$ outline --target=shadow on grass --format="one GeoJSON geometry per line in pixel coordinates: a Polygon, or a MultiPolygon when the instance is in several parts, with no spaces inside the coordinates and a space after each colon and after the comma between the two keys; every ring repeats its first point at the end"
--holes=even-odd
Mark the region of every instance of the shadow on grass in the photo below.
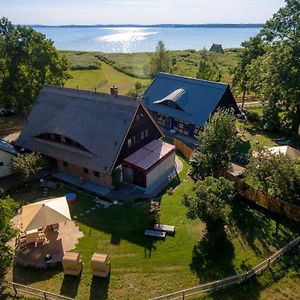
{"type": "Polygon", "coordinates": [[[235,225],[243,239],[255,252],[258,256],[265,256],[271,254],[270,249],[271,246],[278,249],[294,238],[295,233],[300,231],[296,223],[271,213],[267,210],[254,204],[250,203],[242,198],[237,198],[232,208],[232,215],[235,225]],[[258,247],[257,240],[262,247],[258,247]]]}
{"type": "Polygon", "coordinates": [[[235,274],[233,263],[234,255],[234,248],[231,242],[228,240],[224,231],[222,231],[217,235],[214,233],[207,232],[203,239],[194,247],[192,255],[192,261],[190,265],[191,270],[195,273],[202,283],[206,283],[207,282],[224,278],[227,276],[235,274]]]}
{"type": "Polygon", "coordinates": [[[61,286],[60,293],[62,295],[73,298],[77,295],[79,284],[80,284],[81,276],[82,273],[81,272],[79,276],[75,276],[65,275],[61,286]]]}
{"type": "Polygon", "coordinates": [[[90,300],[104,300],[108,298],[108,292],[110,281],[110,273],[109,276],[106,278],[102,278],[93,276],[91,285],[90,294],[90,300]]]}
{"type": "Polygon", "coordinates": [[[27,267],[15,266],[13,268],[12,276],[13,282],[14,282],[25,285],[29,285],[35,282],[44,281],[49,279],[62,272],[62,267],[59,263],[53,267],[49,269],[37,269],[32,267],[26,266],[27,267]]]}

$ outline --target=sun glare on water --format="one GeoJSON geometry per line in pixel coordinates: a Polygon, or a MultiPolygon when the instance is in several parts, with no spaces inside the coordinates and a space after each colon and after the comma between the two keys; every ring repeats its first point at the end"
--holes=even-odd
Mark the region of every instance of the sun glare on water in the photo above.
{"type": "Polygon", "coordinates": [[[112,30],[116,33],[114,33],[97,37],[95,40],[99,42],[111,43],[112,44],[117,44],[123,48],[123,51],[127,52],[126,50],[134,44],[138,42],[143,41],[148,37],[146,36],[158,34],[155,32],[151,32],[144,28],[129,28],[125,27],[127,28],[107,28],[105,29],[112,30]]]}

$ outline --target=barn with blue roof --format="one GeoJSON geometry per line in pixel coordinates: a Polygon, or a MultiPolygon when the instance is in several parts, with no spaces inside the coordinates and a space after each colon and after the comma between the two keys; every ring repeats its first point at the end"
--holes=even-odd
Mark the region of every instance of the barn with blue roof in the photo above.
{"type": "Polygon", "coordinates": [[[172,130],[180,134],[194,138],[197,137],[201,129],[208,120],[210,115],[215,112],[218,108],[232,108],[236,114],[240,114],[240,111],[228,84],[197,79],[164,73],[158,73],[154,80],[145,92],[143,96],[143,101],[151,112],[160,126],[167,130],[172,130]]]}

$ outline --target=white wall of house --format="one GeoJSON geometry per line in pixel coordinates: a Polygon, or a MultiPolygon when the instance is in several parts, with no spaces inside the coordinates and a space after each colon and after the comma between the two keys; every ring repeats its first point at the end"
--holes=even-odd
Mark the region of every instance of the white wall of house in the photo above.
{"type": "Polygon", "coordinates": [[[16,157],[14,155],[4,151],[0,150],[0,177],[8,176],[8,175],[12,174],[12,173],[9,166],[12,159],[12,158],[16,157]]]}
{"type": "Polygon", "coordinates": [[[173,153],[164,160],[157,166],[147,174],[147,190],[152,190],[167,181],[167,177],[171,174],[170,173],[174,171],[175,167],[175,150],[173,153]]]}

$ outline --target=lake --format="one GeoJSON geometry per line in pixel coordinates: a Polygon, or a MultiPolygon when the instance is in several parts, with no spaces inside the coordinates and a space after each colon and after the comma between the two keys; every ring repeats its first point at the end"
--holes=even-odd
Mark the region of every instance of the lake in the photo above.
{"type": "Polygon", "coordinates": [[[31,26],[36,30],[46,35],[49,39],[53,40],[57,49],[62,50],[76,50],[85,51],[118,52],[126,53],[135,52],[153,52],[159,40],[163,40],[168,50],[175,50],[194,49],[199,50],[204,48],[209,49],[212,43],[217,43],[222,44],[223,48],[240,47],[241,43],[246,40],[255,35],[260,31],[260,27],[219,27],[196,27],[192,26],[174,27],[89,27],[78,27],[74,26],[68,27],[38,27],[31,26]]]}

